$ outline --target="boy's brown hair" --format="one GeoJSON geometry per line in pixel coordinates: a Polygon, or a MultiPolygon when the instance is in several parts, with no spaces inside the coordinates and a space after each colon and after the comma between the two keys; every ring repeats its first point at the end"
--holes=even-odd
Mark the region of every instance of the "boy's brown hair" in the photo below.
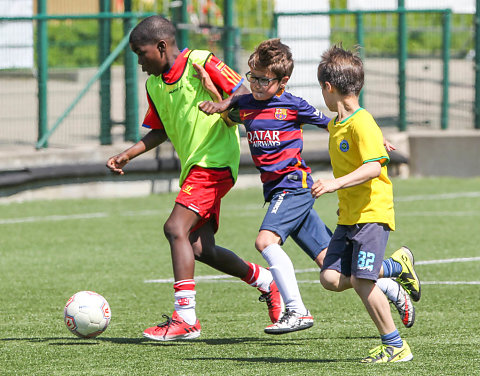
{"type": "Polygon", "coordinates": [[[274,73],[279,78],[286,76],[290,77],[293,71],[294,65],[292,54],[289,47],[281,42],[279,38],[267,40],[259,44],[251,55],[248,61],[248,64],[251,69],[264,70],[268,70],[274,73]]]}
{"type": "Polygon", "coordinates": [[[319,83],[323,87],[327,81],[338,90],[341,95],[359,95],[364,83],[364,73],[362,61],[358,54],[358,46],[354,52],[343,49],[341,43],[332,46],[326,51],[322,55],[321,61],[318,67],[317,75],[319,83]]]}

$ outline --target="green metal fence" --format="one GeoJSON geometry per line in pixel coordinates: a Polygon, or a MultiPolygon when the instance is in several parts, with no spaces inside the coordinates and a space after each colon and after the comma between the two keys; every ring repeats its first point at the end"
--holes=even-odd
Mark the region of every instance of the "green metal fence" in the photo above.
{"type": "Polygon", "coordinates": [[[98,141],[103,145],[119,141],[134,141],[139,139],[139,124],[147,107],[144,89],[145,76],[138,73],[136,57],[128,48],[128,33],[140,19],[153,14],[164,14],[176,23],[178,31],[178,43],[180,47],[208,48],[234,68],[244,59],[241,55],[242,45],[249,49],[268,35],[273,15],[273,0],[250,1],[248,7],[231,0],[225,0],[220,7],[212,8],[213,2],[156,0],[147,2],[124,0],[124,13],[112,13],[110,0],[98,0],[100,13],[88,14],[51,14],[47,8],[48,0],[38,0],[36,14],[28,17],[13,16],[0,18],[1,23],[13,23],[25,21],[33,23],[35,38],[35,63],[30,69],[0,69],[0,85],[5,101],[0,101],[0,145],[28,144],[41,148],[50,146],[61,147],[98,141]],[[258,13],[268,13],[269,17],[263,17],[262,24],[238,26],[238,17],[250,11],[253,5],[258,13]],[[199,9],[202,4],[209,4],[209,9],[199,9]],[[202,15],[195,19],[194,14],[202,15]]]}
{"type": "MultiPolygon", "coordinates": [[[[216,1],[222,5],[213,10],[214,15],[197,20],[192,17],[204,11],[196,8],[200,3],[194,0],[178,1],[157,0],[149,9],[133,6],[139,2],[126,0],[123,13],[112,13],[110,0],[99,0],[100,13],[52,15],[47,10],[47,0],[37,0],[37,14],[30,17],[0,17],[2,23],[33,21],[35,61],[31,69],[0,69],[0,145],[34,145],[38,148],[57,147],[95,142],[108,144],[119,141],[135,141],[141,136],[138,125],[147,107],[144,91],[145,76],[139,73],[135,55],[128,49],[128,32],[142,18],[154,13],[164,13],[177,24],[179,47],[208,48],[243,74],[248,69],[246,62],[255,45],[274,34],[279,19],[321,15],[328,17],[330,26],[329,43],[341,42],[349,48],[359,43],[366,68],[366,83],[360,102],[375,115],[381,126],[393,126],[402,131],[409,129],[463,129],[480,128],[480,52],[480,42],[474,37],[480,24],[478,15],[455,15],[449,9],[406,10],[399,1],[400,9],[385,11],[351,11],[340,9],[314,13],[274,13],[273,0],[238,2],[232,0],[216,1]]],[[[318,64],[321,51],[308,51],[310,63],[318,64]]],[[[313,91],[320,91],[314,73],[306,84],[313,91]]],[[[302,62],[294,56],[297,68],[302,62]]],[[[290,90],[295,94],[295,84],[290,90]]],[[[322,108],[322,103],[312,103],[322,108]]]]}
{"type": "MultiPolygon", "coordinates": [[[[279,20],[298,18],[298,22],[291,21],[292,26],[299,23],[307,17],[328,16],[330,24],[329,44],[342,42],[348,49],[360,45],[360,52],[365,64],[366,80],[360,99],[362,105],[368,107],[382,126],[396,126],[401,132],[410,129],[455,129],[478,128],[473,107],[475,92],[474,78],[475,62],[467,56],[473,49],[473,37],[474,31],[473,16],[470,14],[470,24],[457,29],[453,26],[451,9],[441,9],[407,10],[403,8],[392,10],[359,11],[333,10],[322,12],[297,13],[291,12],[275,14],[275,35],[282,37],[277,31],[279,20]],[[452,46],[452,38],[463,41],[452,46]],[[454,75],[450,74],[453,65],[454,75]]],[[[310,56],[305,59],[296,59],[296,67],[309,62],[317,65],[322,51],[310,51],[310,56]]],[[[318,87],[312,70],[312,81],[302,86],[318,87]]],[[[293,82],[289,90],[295,92],[296,86],[293,82]]],[[[323,103],[314,103],[321,107],[323,103]]],[[[297,44],[301,37],[296,37],[297,44]]]]}

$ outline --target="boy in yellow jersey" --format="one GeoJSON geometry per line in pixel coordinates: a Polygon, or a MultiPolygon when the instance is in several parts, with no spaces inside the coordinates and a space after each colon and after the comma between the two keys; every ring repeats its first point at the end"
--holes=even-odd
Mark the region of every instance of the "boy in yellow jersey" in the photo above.
{"type": "MultiPolygon", "coordinates": [[[[381,269],[389,233],[395,229],[392,184],[387,175],[388,154],[384,146],[382,132],[371,115],[359,105],[358,97],[364,81],[363,63],[356,54],[335,45],[324,53],[318,68],[318,78],[327,107],[338,115],[328,123],[329,139],[329,152],[335,179],[320,179],[313,184],[311,191],[313,196],[317,198],[326,193],[337,192],[339,201],[338,222],[327,251],[321,273],[321,283],[327,290],[340,291],[353,287],[361,299],[381,336],[382,344],[372,350],[362,361],[366,363],[408,361],[413,358],[409,345],[400,336],[394,324],[386,297],[376,285],[377,278],[381,269]]],[[[413,268],[413,256],[408,248],[403,247],[392,255],[390,259],[383,261],[384,277],[396,276],[408,290],[417,302],[420,297],[420,283],[413,268]]]]}
{"type": "Polygon", "coordinates": [[[255,264],[246,262],[229,250],[216,245],[214,235],[218,228],[221,198],[232,188],[237,177],[240,153],[238,127],[228,127],[220,115],[208,116],[198,109],[198,103],[210,99],[210,95],[203,86],[197,71],[202,67],[208,72],[217,88],[230,97],[249,92],[242,84],[241,77],[208,51],[184,49],[180,52],[175,41],[175,26],[162,16],[151,16],[140,22],[130,33],[130,47],[138,56],[138,62],[149,75],[146,85],[149,109],[142,124],[151,130],[136,144],[107,161],[107,166],[111,171],[123,175],[123,167],[133,158],[159,145],[169,139],[175,148],[181,163],[180,190],[173,209],[163,228],[170,245],[174,277],[174,312],[165,322],[145,330],[143,334],[149,339],[161,341],[196,338],[200,335],[201,327],[195,312],[195,299],[194,262],[198,260],[218,270],[239,278],[260,290],[262,300],[267,302],[271,322],[277,322],[282,312],[281,297],[270,271],[255,264]]]}

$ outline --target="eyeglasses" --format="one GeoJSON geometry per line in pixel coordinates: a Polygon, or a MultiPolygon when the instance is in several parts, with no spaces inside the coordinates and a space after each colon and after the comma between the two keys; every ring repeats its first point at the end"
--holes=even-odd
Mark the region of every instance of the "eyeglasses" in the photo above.
{"type": "Polygon", "coordinates": [[[246,73],[246,77],[249,82],[252,83],[258,82],[260,86],[266,87],[267,86],[273,81],[275,80],[279,80],[279,78],[275,78],[259,77],[253,76],[250,71],[246,73]]]}

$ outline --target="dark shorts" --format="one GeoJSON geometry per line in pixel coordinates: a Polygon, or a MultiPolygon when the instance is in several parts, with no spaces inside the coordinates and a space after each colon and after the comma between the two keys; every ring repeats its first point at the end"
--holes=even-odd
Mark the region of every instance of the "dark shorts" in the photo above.
{"type": "Polygon", "coordinates": [[[277,234],[281,239],[283,244],[289,236],[314,260],[322,250],[326,248],[330,241],[332,233],[320,218],[317,213],[313,208],[315,200],[311,195],[310,189],[305,189],[302,188],[294,190],[285,190],[276,192],[273,196],[262,224],[259,230],[268,230],[277,234]]]}
{"type": "Polygon", "coordinates": [[[337,270],[342,274],[348,277],[352,275],[358,278],[366,279],[376,281],[381,268],[390,231],[388,225],[380,223],[363,223],[365,224],[348,225],[338,225],[333,235],[326,254],[322,270],[329,269],[337,270]]]}

